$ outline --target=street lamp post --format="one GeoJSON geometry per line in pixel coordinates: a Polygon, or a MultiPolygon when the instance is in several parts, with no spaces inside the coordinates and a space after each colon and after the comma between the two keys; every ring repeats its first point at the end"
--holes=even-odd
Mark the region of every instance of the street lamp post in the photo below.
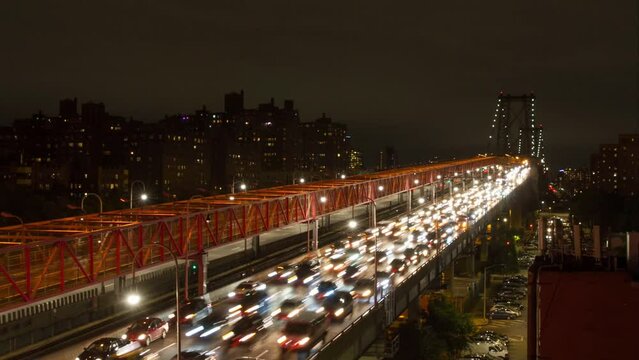
{"type": "MultiPolygon", "coordinates": [[[[181,347],[180,324],[180,315],[179,292],[179,264],[177,255],[172,251],[170,247],[157,243],[150,243],[138,249],[134,254],[132,264],[132,287],[135,287],[135,263],[139,254],[145,247],[154,246],[160,247],[168,251],[173,258],[175,267],[175,284],[176,318],[176,334],[177,356],[177,360],[180,360],[181,356],[181,347]]],[[[132,293],[127,296],[127,302],[131,305],[137,305],[141,300],[141,296],[135,292],[132,293]]]]}
{"type": "Polygon", "coordinates": [[[133,192],[135,184],[141,184],[143,193],[140,196],[141,200],[145,200],[148,198],[146,193],[145,184],[140,180],[136,180],[131,183],[130,188],[130,209],[134,208],[133,207],[133,192]]]}
{"type": "MultiPolygon", "coordinates": [[[[378,281],[377,277],[378,267],[378,260],[377,256],[378,248],[378,242],[379,232],[377,231],[375,232],[374,255],[374,306],[377,307],[378,303],[378,281]]],[[[376,204],[375,200],[367,196],[366,198],[369,202],[373,208],[372,214],[373,230],[377,230],[376,212],[377,212],[376,204]]],[[[383,191],[383,186],[382,189],[383,191]]]]}
{"type": "Polygon", "coordinates": [[[103,211],[103,203],[101,198],[98,194],[94,193],[85,193],[81,201],[81,207],[82,211],[86,212],[84,208],[84,202],[86,198],[90,196],[94,196],[98,199],[100,212],[101,214],[103,211]]]}
{"type": "Polygon", "coordinates": [[[487,271],[491,268],[500,266],[504,266],[504,264],[496,264],[485,267],[484,268],[484,276],[483,283],[484,281],[483,296],[483,319],[485,320],[486,319],[486,315],[487,295],[487,271]]]}

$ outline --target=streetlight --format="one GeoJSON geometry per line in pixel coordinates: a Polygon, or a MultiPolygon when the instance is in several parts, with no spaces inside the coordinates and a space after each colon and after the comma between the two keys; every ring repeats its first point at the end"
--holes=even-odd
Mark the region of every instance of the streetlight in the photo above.
{"type": "MultiPolygon", "coordinates": [[[[188,300],[189,296],[188,291],[189,285],[188,287],[189,282],[188,278],[189,268],[189,262],[188,255],[189,257],[190,233],[190,224],[189,226],[190,218],[190,212],[189,210],[191,201],[187,201],[186,214],[186,241],[185,264],[185,278],[184,285],[185,283],[184,296],[185,300],[188,300]]],[[[203,195],[192,195],[189,200],[193,200],[199,198],[203,198],[203,195]]]]}
{"type": "Polygon", "coordinates": [[[146,193],[145,184],[140,180],[136,180],[131,183],[130,188],[130,209],[134,208],[133,207],[133,194],[134,186],[137,184],[141,184],[143,193],[139,196],[142,201],[147,201],[148,197],[146,193]]]}
{"type": "Polygon", "coordinates": [[[86,213],[85,209],[84,208],[84,202],[86,198],[90,196],[94,196],[98,199],[100,212],[101,214],[103,211],[103,203],[101,198],[98,194],[94,193],[84,193],[84,195],[81,201],[81,207],[82,211],[86,213]]]}
{"type": "MultiPolygon", "coordinates": [[[[174,259],[175,273],[175,290],[176,312],[176,333],[177,355],[177,360],[180,360],[181,356],[180,318],[179,288],[179,265],[177,256],[171,249],[170,247],[157,243],[149,243],[138,249],[134,254],[132,261],[132,287],[135,287],[135,263],[140,252],[147,247],[152,246],[158,246],[168,251],[174,259]]],[[[135,290],[127,296],[126,300],[129,305],[134,306],[141,302],[141,297],[135,290]]]]}
{"type": "Polygon", "coordinates": [[[327,201],[327,200],[326,196],[321,196],[319,200],[321,204],[322,203],[326,203],[327,201]]]}
{"type": "Polygon", "coordinates": [[[483,300],[483,318],[485,321],[486,317],[486,311],[487,287],[487,271],[491,268],[499,266],[504,266],[504,264],[496,264],[485,267],[484,268],[484,279],[483,300]]]}
{"type": "Polygon", "coordinates": [[[247,187],[247,185],[243,183],[241,184],[240,185],[240,190],[245,191],[246,191],[247,187]]]}
{"type": "Polygon", "coordinates": [[[421,205],[425,203],[425,199],[423,197],[419,197],[421,198],[418,198],[418,203],[421,205]]]}
{"type": "Polygon", "coordinates": [[[340,179],[345,179],[346,177],[346,175],[345,174],[341,174],[340,177],[340,179]]]}

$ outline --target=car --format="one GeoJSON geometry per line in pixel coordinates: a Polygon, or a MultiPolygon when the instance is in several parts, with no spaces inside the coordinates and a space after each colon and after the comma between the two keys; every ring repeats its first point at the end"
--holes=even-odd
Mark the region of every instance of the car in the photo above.
{"type": "Polygon", "coordinates": [[[520,300],[524,298],[526,296],[523,294],[514,292],[506,290],[502,290],[497,293],[497,298],[507,299],[516,300],[520,300]]]}
{"type": "Polygon", "coordinates": [[[394,258],[390,263],[388,267],[388,271],[392,273],[397,273],[404,274],[407,270],[406,260],[399,258],[394,258]]]}
{"type": "Polygon", "coordinates": [[[285,300],[281,303],[280,307],[275,310],[271,313],[271,316],[281,319],[291,318],[296,316],[302,311],[303,311],[306,305],[302,299],[296,298],[290,298],[285,300]]]}
{"type": "Polygon", "coordinates": [[[497,342],[501,344],[506,347],[509,342],[509,338],[505,335],[499,334],[493,331],[486,330],[478,332],[471,337],[474,342],[497,342]]]}
{"type": "Polygon", "coordinates": [[[351,295],[356,299],[362,299],[370,302],[370,300],[374,295],[374,291],[375,283],[373,279],[363,278],[357,280],[354,285],[353,289],[351,291],[351,295]]]}
{"type": "Polygon", "coordinates": [[[303,351],[311,348],[320,341],[324,341],[327,333],[328,323],[328,318],[325,311],[304,311],[296,317],[287,321],[282,330],[281,336],[278,337],[276,341],[282,352],[291,351],[303,351]]]}
{"type": "Polygon", "coordinates": [[[320,281],[318,285],[312,290],[311,290],[310,294],[314,296],[318,299],[322,299],[326,297],[326,296],[330,296],[337,288],[337,286],[335,282],[331,281],[320,281]]]}
{"type": "MultiPolygon", "coordinates": [[[[203,318],[207,316],[211,313],[211,305],[207,303],[204,299],[200,298],[193,298],[188,301],[181,304],[180,309],[180,323],[187,324],[192,324],[203,318]]],[[[170,321],[175,321],[176,312],[174,312],[168,315],[170,321]]]]}
{"type": "Polygon", "coordinates": [[[283,264],[275,267],[275,269],[267,275],[269,280],[269,281],[282,284],[291,283],[297,280],[296,273],[297,266],[290,264],[283,264]]]}
{"type": "Polygon", "coordinates": [[[497,299],[493,299],[493,305],[500,304],[508,306],[517,310],[521,311],[524,309],[524,305],[519,302],[515,300],[510,300],[506,299],[496,298],[497,299]]]}
{"type": "Polygon", "coordinates": [[[302,285],[306,286],[310,285],[320,277],[319,269],[311,266],[305,266],[299,265],[295,271],[296,281],[292,283],[295,285],[302,285]]]}
{"type": "Polygon", "coordinates": [[[511,311],[517,314],[517,316],[521,316],[521,312],[516,309],[513,308],[506,305],[498,304],[496,304],[491,307],[489,311],[494,312],[492,311],[497,311],[504,310],[511,311]]]}
{"type": "Polygon", "coordinates": [[[319,272],[321,265],[320,261],[316,258],[310,257],[308,257],[303,260],[297,263],[296,265],[298,269],[302,268],[311,270],[315,272],[319,272]]]}
{"type": "Polygon", "coordinates": [[[141,351],[141,346],[139,342],[125,339],[110,337],[101,338],[93,342],[88,346],[84,348],[83,352],[76,357],[76,360],[93,360],[114,358],[116,357],[120,358],[137,357],[141,351]]]}
{"type": "Polygon", "coordinates": [[[229,293],[228,296],[231,299],[241,299],[248,293],[256,290],[258,291],[266,289],[266,284],[260,282],[252,281],[243,281],[236,286],[235,290],[229,293]]]}
{"type": "Polygon", "coordinates": [[[232,328],[222,336],[222,340],[230,347],[249,344],[254,342],[265,334],[265,330],[272,325],[272,321],[263,319],[261,315],[254,313],[253,314],[243,317],[233,324],[232,328]]]}
{"type": "Polygon", "coordinates": [[[353,308],[353,298],[348,292],[344,291],[336,291],[329,296],[325,298],[322,304],[322,308],[326,311],[330,319],[334,321],[342,321],[347,315],[352,314],[353,308]]]}
{"type": "MultiPolygon", "coordinates": [[[[215,351],[205,351],[190,349],[191,350],[180,351],[180,360],[216,360],[215,351]]],[[[177,354],[170,359],[173,360],[177,360],[177,354]]]]}
{"type": "Polygon", "coordinates": [[[508,350],[504,347],[496,343],[488,342],[474,342],[469,344],[468,349],[472,352],[483,354],[489,354],[496,357],[500,359],[509,359],[509,355],[508,350]]]}
{"type": "Polygon", "coordinates": [[[130,325],[125,334],[120,337],[124,340],[139,341],[142,345],[149,346],[152,341],[166,338],[169,328],[168,323],[158,318],[147,317],[139,320],[130,325]]]}
{"type": "Polygon", "coordinates": [[[404,240],[397,240],[393,241],[393,252],[396,254],[402,254],[405,250],[407,246],[406,245],[406,241],[404,240]]]}
{"type": "Polygon", "coordinates": [[[414,247],[416,248],[414,249],[416,254],[421,257],[424,258],[428,257],[429,253],[429,249],[427,245],[421,244],[418,245],[414,247]]]}
{"type": "Polygon", "coordinates": [[[328,258],[327,263],[324,267],[324,270],[327,271],[339,272],[345,269],[350,263],[345,253],[338,253],[334,254],[328,258]]]}
{"type": "Polygon", "coordinates": [[[516,318],[519,314],[514,311],[507,310],[503,309],[498,310],[490,311],[486,316],[490,319],[507,319],[511,320],[516,318]]]}
{"type": "Polygon", "coordinates": [[[390,272],[382,271],[377,271],[376,274],[377,281],[378,283],[378,287],[382,289],[385,289],[393,284],[393,280],[394,274],[390,272]]]}
{"type": "Polygon", "coordinates": [[[411,264],[416,264],[419,260],[419,255],[416,253],[415,248],[409,247],[408,247],[404,250],[403,254],[405,259],[407,259],[410,263],[411,264]]]}
{"type": "Polygon", "coordinates": [[[366,266],[364,265],[354,264],[356,265],[350,265],[348,266],[338,274],[338,277],[342,278],[345,283],[351,283],[355,281],[357,277],[358,277],[366,270],[366,266]]]}
{"type": "Polygon", "coordinates": [[[228,309],[220,307],[213,310],[209,315],[204,318],[200,320],[194,325],[192,329],[188,330],[185,334],[187,337],[196,336],[196,335],[201,338],[205,338],[214,336],[219,333],[221,329],[222,329],[228,324],[230,316],[228,309]]]}
{"type": "Polygon", "coordinates": [[[500,291],[509,292],[521,295],[521,296],[525,296],[527,294],[527,290],[524,288],[512,287],[504,285],[503,284],[500,288],[500,291]]]}
{"type": "Polygon", "coordinates": [[[240,307],[241,305],[242,315],[247,315],[258,312],[264,314],[268,311],[269,305],[269,297],[267,291],[259,290],[252,290],[245,293],[243,298],[239,300],[240,307]]]}

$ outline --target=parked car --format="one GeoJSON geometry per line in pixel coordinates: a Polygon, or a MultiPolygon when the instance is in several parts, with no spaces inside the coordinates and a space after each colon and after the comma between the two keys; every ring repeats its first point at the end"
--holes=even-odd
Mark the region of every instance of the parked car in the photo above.
{"type": "Polygon", "coordinates": [[[126,333],[121,336],[123,340],[137,341],[146,346],[150,345],[151,342],[161,338],[162,339],[166,338],[169,328],[168,323],[158,318],[151,318],[147,317],[147,318],[142,319],[135,322],[127,329],[126,333]]]}
{"type": "Polygon", "coordinates": [[[514,301],[502,299],[494,299],[493,301],[493,305],[504,305],[514,309],[520,311],[520,312],[524,310],[525,306],[517,301],[514,301]]]}
{"type": "Polygon", "coordinates": [[[498,310],[490,311],[486,316],[490,319],[507,319],[511,320],[516,318],[519,314],[514,311],[502,309],[498,310]]]}
{"type": "Polygon", "coordinates": [[[496,343],[490,342],[474,342],[469,344],[469,350],[472,352],[482,354],[488,354],[496,357],[500,359],[509,359],[509,355],[508,350],[504,347],[496,343]]]}

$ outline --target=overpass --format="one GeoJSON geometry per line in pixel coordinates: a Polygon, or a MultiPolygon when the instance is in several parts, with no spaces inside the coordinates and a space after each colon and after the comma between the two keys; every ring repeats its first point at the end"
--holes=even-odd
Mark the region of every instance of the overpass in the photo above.
{"type": "Polygon", "coordinates": [[[225,245],[250,240],[252,248],[259,248],[260,236],[296,223],[313,224],[314,243],[317,243],[317,225],[319,220],[337,212],[364,204],[376,199],[404,193],[410,201],[413,191],[428,189],[434,191],[437,184],[441,187],[445,181],[476,176],[489,172],[497,165],[505,165],[516,160],[506,157],[479,157],[462,160],[393,170],[341,179],[255,190],[239,193],[206,197],[127,210],[123,210],[2,228],[0,232],[1,241],[6,244],[0,250],[0,289],[1,299],[0,325],[14,323],[39,313],[92,298],[102,291],[117,290],[119,281],[126,278],[132,267],[149,272],[164,267],[171,259],[162,248],[145,246],[152,243],[159,243],[167,246],[181,258],[193,259],[198,262],[198,289],[200,293],[206,292],[207,266],[209,256],[225,245]]]}

